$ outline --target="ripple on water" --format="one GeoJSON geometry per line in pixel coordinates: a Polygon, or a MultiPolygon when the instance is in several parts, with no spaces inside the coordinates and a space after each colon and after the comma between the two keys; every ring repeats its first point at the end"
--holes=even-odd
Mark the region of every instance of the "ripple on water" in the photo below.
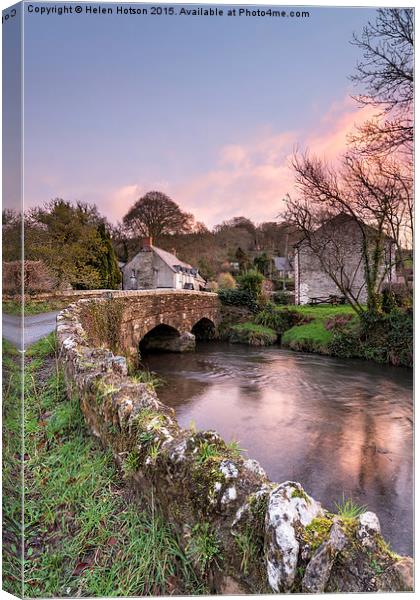
{"type": "Polygon", "coordinates": [[[187,426],[193,420],[199,429],[217,429],[225,439],[236,439],[252,458],[257,458],[274,481],[297,479],[312,495],[331,508],[344,495],[378,513],[385,536],[397,552],[412,554],[412,501],[413,489],[412,454],[412,373],[407,369],[392,368],[356,360],[341,360],[323,356],[293,353],[276,348],[258,349],[218,344],[200,346],[197,352],[183,355],[156,355],[150,358],[149,367],[164,377],[170,383],[159,390],[160,400],[174,407],[181,425],[187,426]]]}

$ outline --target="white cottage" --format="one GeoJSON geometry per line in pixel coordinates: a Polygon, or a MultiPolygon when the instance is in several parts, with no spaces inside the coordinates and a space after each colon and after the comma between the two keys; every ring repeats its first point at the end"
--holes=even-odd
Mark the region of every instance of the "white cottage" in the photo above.
{"type": "Polygon", "coordinates": [[[175,289],[184,289],[197,290],[204,289],[206,282],[200,275],[197,269],[186,263],[178,259],[175,255],[153,245],[151,237],[143,238],[141,250],[122,268],[123,278],[123,289],[154,289],[158,288],[175,289]]]}

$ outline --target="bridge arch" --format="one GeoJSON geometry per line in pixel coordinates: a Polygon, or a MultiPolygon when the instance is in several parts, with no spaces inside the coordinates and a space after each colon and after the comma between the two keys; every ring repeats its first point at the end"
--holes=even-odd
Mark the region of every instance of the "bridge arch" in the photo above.
{"type": "Polygon", "coordinates": [[[177,340],[181,344],[172,351],[183,351],[192,349],[195,338],[193,328],[200,333],[205,324],[211,325],[202,319],[206,319],[213,324],[216,333],[221,318],[220,301],[217,294],[191,291],[159,290],[114,293],[116,297],[123,300],[123,313],[121,323],[121,344],[126,353],[136,356],[139,351],[139,346],[151,343],[156,344],[157,337],[167,335],[169,346],[177,340]],[[177,330],[177,337],[172,330],[177,330]],[[154,342],[150,341],[155,338],[154,342]]]}
{"type": "Polygon", "coordinates": [[[159,351],[175,351],[179,345],[180,332],[174,327],[165,323],[160,323],[151,328],[141,339],[139,343],[139,349],[140,355],[145,355],[143,354],[159,351]]]}
{"type": "Polygon", "coordinates": [[[205,316],[199,319],[192,327],[191,332],[195,337],[197,341],[204,340],[208,340],[216,338],[216,326],[213,320],[205,316]]]}

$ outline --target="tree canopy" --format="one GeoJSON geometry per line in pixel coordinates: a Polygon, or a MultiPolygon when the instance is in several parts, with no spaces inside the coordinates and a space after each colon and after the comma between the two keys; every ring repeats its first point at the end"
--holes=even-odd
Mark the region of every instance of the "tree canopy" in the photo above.
{"type": "Polygon", "coordinates": [[[158,191],[150,191],[138,200],[130,209],[123,218],[123,224],[128,229],[136,236],[144,237],[149,236],[156,240],[163,235],[185,233],[192,231],[194,220],[193,216],[189,213],[183,212],[180,208],[173,200],[163,193],[158,191]]]}

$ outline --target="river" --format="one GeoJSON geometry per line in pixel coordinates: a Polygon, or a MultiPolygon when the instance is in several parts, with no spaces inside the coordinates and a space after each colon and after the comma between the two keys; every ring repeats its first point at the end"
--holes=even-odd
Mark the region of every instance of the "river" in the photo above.
{"type": "Polygon", "coordinates": [[[408,369],[391,367],[355,360],[345,360],[284,350],[277,347],[257,348],[219,343],[202,342],[194,353],[148,355],[146,365],[165,379],[165,385],[158,390],[159,399],[174,408],[181,426],[188,427],[193,421],[198,429],[215,429],[226,441],[237,440],[248,456],[257,459],[273,481],[295,480],[301,483],[307,492],[329,509],[335,511],[335,503],[347,498],[376,512],[380,519],[384,538],[391,543],[393,550],[402,554],[413,555],[413,433],[412,372],[408,369]]]}

